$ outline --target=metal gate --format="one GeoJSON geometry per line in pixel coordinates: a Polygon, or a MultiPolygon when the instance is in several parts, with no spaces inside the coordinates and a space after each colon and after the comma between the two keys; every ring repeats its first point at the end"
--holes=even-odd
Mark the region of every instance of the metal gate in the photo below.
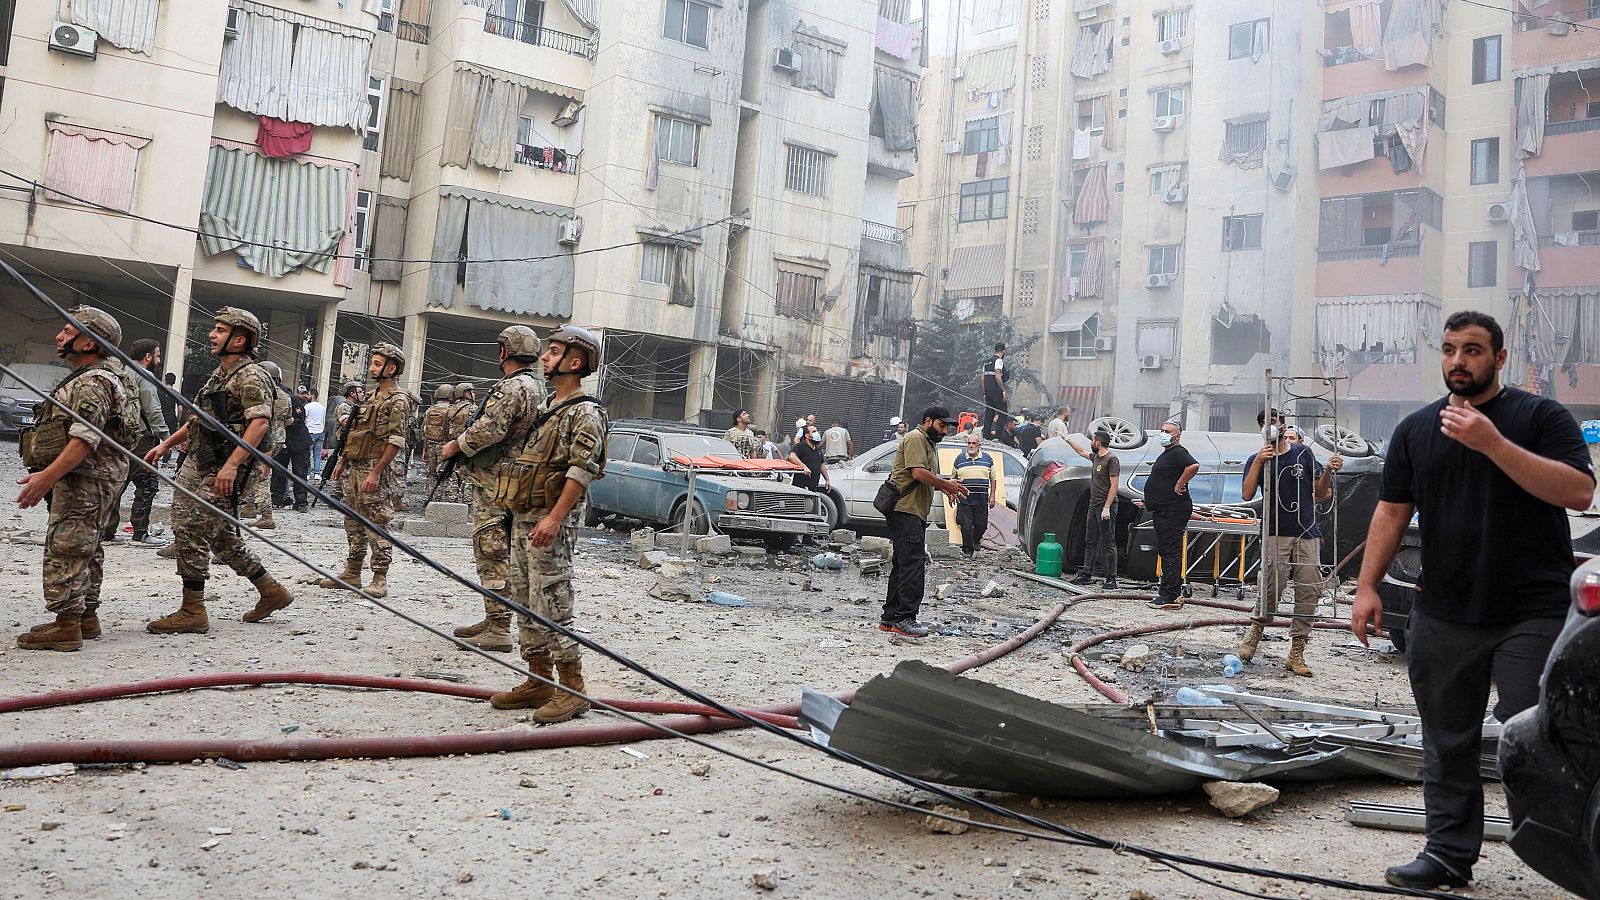
{"type": "Polygon", "coordinates": [[[904,414],[899,410],[902,386],[893,382],[872,382],[836,377],[811,377],[802,379],[778,393],[778,419],[769,430],[774,432],[774,439],[792,430],[795,421],[809,414],[816,414],[819,427],[825,431],[834,418],[840,418],[851,433],[857,452],[873,446],[880,441],[891,417],[904,414]]]}

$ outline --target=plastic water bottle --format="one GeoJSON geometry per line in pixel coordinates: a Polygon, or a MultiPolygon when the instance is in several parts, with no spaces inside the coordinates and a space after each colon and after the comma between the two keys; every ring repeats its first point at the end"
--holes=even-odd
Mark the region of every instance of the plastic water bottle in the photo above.
{"type": "Polygon", "coordinates": [[[1185,706],[1223,706],[1223,701],[1217,698],[1211,697],[1199,691],[1189,687],[1181,687],[1176,694],[1177,704],[1185,706]]]}
{"type": "Polygon", "coordinates": [[[742,607],[747,605],[747,599],[741,596],[720,590],[713,590],[708,593],[707,598],[708,602],[717,605],[735,607],[742,607]]]}
{"type": "Polygon", "coordinates": [[[817,554],[810,559],[811,564],[818,569],[833,570],[842,570],[844,566],[844,560],[839,554],[831,552],[817,554]]]}
{"type": "Polygon", "coordinates": [[[1233,654],[1227,654],[1223,660],[1223,672],[1226,677],[1231,678],[1236,677],[1242,672],[1243,664],[1239,657],[1233,654]]]}

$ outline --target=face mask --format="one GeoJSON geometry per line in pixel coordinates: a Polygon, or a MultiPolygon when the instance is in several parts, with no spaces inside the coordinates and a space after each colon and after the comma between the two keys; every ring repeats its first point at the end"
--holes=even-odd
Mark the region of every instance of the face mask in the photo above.
{"type": "Polygon", "coordinates": [[[1167,433],[1163,432],[1158,435],[1158,442],[1160,446],[1165,447],[1170,446],[1173,442],[1173,436],[1167,433]]]}

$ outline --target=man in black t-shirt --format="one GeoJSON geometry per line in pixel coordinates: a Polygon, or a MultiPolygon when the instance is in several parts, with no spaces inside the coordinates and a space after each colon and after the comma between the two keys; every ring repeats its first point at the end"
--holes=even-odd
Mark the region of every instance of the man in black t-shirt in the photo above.
{"type": "Polygon", "coordinates": [[[795,474],[792,485],[814,491],[825,490],[828,484],[826,468],[820,445],[820,434],[814,426],[810,426],[801,433],[796,441],[789,457],[789,461],[806,468],[806,472],[795,474]]]}
{"type": "Polygon", "coordinates": [[[1181,443],[1181,427],[1173,421],[1162,424],[1159,441],[1165,449],[1152,465],[1144,487],[1144,501],[1151,518],[1161,565],[1161,576],[1157,597],[1149,605],[1157,608],[1176,603],[1181,606],[1181,594],[1184,581],[1182,544],[1193,509],[1192,499],[1188,493],[1188,483],[1199,471],[1200,465],[1181,443]]]}
{"type": "Polygon", "coordinates": [[[1371,522],[1351,622],[1352,630],[1365,645],[1369,626],[1382,627],[1382,609],[1377,590],[1415,510],[1420,518],[1423,576],[1407,622],[1408,672],[1421,721],[1427,844],[1414,861],[1385,871],[1390,884],[1419,889],[1466,886],[1479,853],[1483,827],[1483,794],[1480,774],[1481,730],[1492,677],[1499,698],[1493,714],[1502,721],[1538,702],[1538,680],[1569,605],[1568,582],[1575,567],[1569,527],[1563,508],[1583,511],[1593,499],[1594,475],[1580,430],[1570,413],[1555,401],[1501,385],[1498,374],[1508,359],[1501,328],[1490,315],[1459,311],[1446,320],[1441,349],[1447,396],[1408,416],[1398,425],[1389,444],[1378,505],[1371,522]]]}
{"type": "Polygon", "coordinates": [[[1004,357],[1006,348],[1004,343],[997,343],[994,348],[994,356],[983,365],[981,377],[986,408],[983,421],[983,431],[985,437],[992,440],[999,439],[1006,418],[1005,414],[1008,409],[1008,393],[1006,387],[1008,376],[1004,357]]]}
{"type": "Polygon", "coordinates": [[[1023,453],[1025,457],[1030,457],[1033,452],[1044,438],[1044,426],[1042,416],[1037,413],[1029,413],[1026,421],[1017,426],[1014,436],[1016,448],[1023,453]]]}
{"type": "Polygon", "coordinates": [[[1069,437],[1068,446],[1093,464],[1086,517],[1084,566],[1072,583],[1081,585],[1092,582],[1096,563],[1102,564],[1104,569],[1104,590],[1117,590],[1117,548],[1114,527],[1121,460],[1110,452],[1111,435],[1105,430],[1097,430],[1092,436],[1089,449],[1085,450],[1069,437]]]}

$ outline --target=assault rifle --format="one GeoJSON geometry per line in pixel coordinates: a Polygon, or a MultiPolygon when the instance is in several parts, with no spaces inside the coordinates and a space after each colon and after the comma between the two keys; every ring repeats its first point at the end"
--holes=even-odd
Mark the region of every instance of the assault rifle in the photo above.
{"type": "MultiPolygon", "coordinates": [[[[351,430],[361,412],[361,404],[353,403],[345,421],[339,431],[336,445],[329,455],[322,469],[320,486],[325,487],[331,478],[345,447],[351,430]]],[[[313,495],[310,506],[314,508],[319,498],[313,495]]]]}

